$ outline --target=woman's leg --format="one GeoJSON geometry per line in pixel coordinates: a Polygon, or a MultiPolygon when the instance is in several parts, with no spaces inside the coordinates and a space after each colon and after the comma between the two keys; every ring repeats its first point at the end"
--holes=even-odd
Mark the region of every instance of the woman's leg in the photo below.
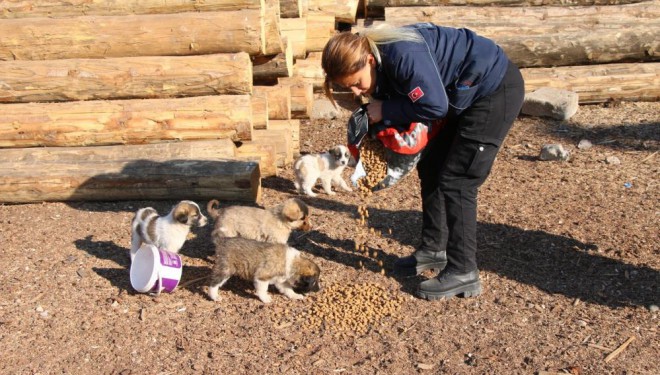
{"type": "Polygon", "coordinates": [[[421,283],[419,294],[423,297],[431,299],[446,297],[462,293],[474,295],[480,293],[476,258],[477,193],[479,188],[488,177],[498,151],[520,110],[524,96],[524,84],[518,68],[511,64],[499,88],[490,96],[480,99],[456,118],[457,131],[439,173],[439,189],[444,197],[448,234],[446,249],[448,264],[446,269],[435,279],[421,283]]]}

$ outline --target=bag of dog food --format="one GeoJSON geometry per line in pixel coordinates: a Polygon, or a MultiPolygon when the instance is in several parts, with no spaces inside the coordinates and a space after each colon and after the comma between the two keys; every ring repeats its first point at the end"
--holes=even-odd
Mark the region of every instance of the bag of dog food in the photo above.
{"type": "Polygon", "coordinates": [[[417,164],[423,155],[425,148],[429,141],[445,123],[441,121],[436,121],[432,123],[415,122],[404,125],[386,126],[380,123],[369,126],[366,105],[354,111],[349,120],[347,129],[348,147],[357,162],[356,168],[351,180],[355,186],[359,186],[358,181],[365,178],[361,183],[372,191],[383,189],[394,185],[411,171],[417,164]]]}

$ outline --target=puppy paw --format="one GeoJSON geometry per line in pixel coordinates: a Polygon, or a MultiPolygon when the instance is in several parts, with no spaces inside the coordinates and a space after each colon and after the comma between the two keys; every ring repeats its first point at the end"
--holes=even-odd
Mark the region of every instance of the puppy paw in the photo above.
{"type": "Polygon", "coordinates": [[[208,297],[213,301],[219,301],[220,297],[219,298],[218,290],[219,288],[210,287],[208,291],[208,297]]]}
{"type": "Polygon", "coordinates": [[[268,295],[258,295],[259,299],[265,304],[270,304],[272,302],[272,298],[268,295]]]}
{"type": "Polygon", "coordinates": [[[299,294],[294,292],[287,295],[287,297],[288,297],[293,300],[301,300],[305,298],[304,295],[299,294]]]}
{"type": "Polygon", "coordinates": [[[331,196],[333,196],[337,194],[336,192],[332,191],[326,191],[327,194],[331,196]]]}

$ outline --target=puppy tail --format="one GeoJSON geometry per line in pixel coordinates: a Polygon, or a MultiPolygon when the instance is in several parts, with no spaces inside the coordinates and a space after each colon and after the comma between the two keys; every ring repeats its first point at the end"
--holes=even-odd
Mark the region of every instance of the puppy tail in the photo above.
{"type": "Polygon", "coordinates": [[[220,203],[218,200],[214,199],[208,202],[207,207],[207,211],[209,215],[213,220],[217,219],[219,215],[219,211],[217,207],[218,207],[220,203]]]}

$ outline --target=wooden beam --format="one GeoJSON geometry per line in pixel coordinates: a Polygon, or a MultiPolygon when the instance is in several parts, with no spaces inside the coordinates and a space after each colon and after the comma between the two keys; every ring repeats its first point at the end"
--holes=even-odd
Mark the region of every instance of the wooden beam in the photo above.
{"type": "Polygon", "coordinates": [[[248,9],[239,11],[211,12],[194,12],[170,14],[124,16],[81,16],[74,19],[66,18],[44,18],[0,19],[0,60],[40,60],[78,58],[95,58],[168,55],[172,56],[224,53],[246,52],[252,55],[262,54],[265,48],[264,24],[263,9],[248,9]]]}
{"type": "Polygon", "coordinates": [[[169,140],[185,140],[230,138],[234,140],[249,140],[252,136],[252,113],[250,95],[223,95],[172,99],[156,99],[105,101],[90,101],[55,103],[3,104],[0,110],[0,147],[72,146],[151,143],[169,140]]]}
{"type": "Polygon", "coordinates": [[[106,99],[161,98],[188,96],[223,95],[241,95],[250,94],[252,90],[252,63],[248,54],[243,52],[234,54],[219,54],[175,57],[169,56],[96,59],[77,59],[22,61],[0,61],[0,103],[41,102],[106,99]]]}

